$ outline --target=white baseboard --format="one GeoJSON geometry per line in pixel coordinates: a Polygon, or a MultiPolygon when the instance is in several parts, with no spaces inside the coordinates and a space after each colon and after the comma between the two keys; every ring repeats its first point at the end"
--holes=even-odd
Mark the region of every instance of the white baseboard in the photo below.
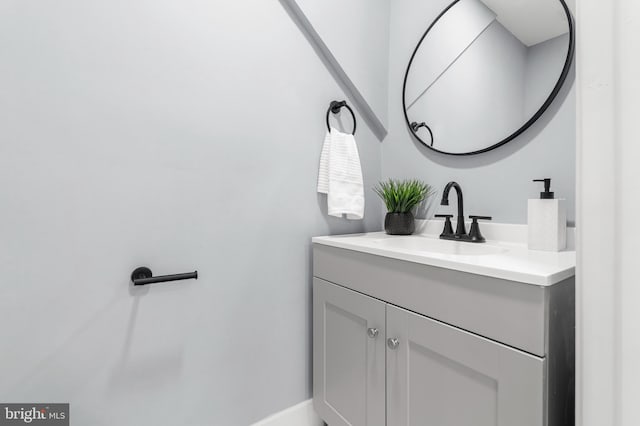
{"type": "Polygon", "coordinates": [[[313,408],[312,400],[308,400],[303,402],[266,418],[250,426],[324,426],[324,422],[318,417],[313,408]]]}

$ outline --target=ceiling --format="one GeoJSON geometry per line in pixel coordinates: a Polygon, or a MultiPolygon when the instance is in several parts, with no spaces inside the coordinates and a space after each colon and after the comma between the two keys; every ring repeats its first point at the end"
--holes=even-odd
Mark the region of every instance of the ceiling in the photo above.
{"type": "MultiPolygon", "coordinates": [[[[568,32],[568,26],[565,12],[559,0],[481,0],[484,4],[496,13],[498,21],[527,46],[532,46],[564,34],[568,32]]],[[[576,2],[570,0],[570,9],[576,2]]]]}

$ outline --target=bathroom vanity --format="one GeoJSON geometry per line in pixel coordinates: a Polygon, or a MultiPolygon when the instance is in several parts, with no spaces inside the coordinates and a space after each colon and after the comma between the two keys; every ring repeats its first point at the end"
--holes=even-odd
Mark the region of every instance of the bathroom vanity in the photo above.
{"type": "Polygon", "coordinates": [[[380,233],[314,238],[313,319],[313,389],[315,410],[329,426],[356,425],[368,426],[443,425],[468,426],[566,426],[574,424],[574,382],[575,252],[548,253],[527,250],[525,244],[489,242],[481,245],[440,240],[434,235],[395,237],[380,233]]]}

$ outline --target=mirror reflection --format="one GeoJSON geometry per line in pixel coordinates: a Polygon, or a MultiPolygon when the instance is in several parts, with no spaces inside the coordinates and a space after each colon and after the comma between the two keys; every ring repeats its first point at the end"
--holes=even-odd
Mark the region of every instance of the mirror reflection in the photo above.
{"type": "Polygon", "coordinates": [[[555,97],[566,77],[573,53],[573,38],[568,9],[563,0],[459,0],[451,5],[430,27],[416,48],[405,77],[404,102],[407,123],[421,142],[435,150],[458,155],[482,152],[496,147],[514,138],[534,122],[555,97]]]}

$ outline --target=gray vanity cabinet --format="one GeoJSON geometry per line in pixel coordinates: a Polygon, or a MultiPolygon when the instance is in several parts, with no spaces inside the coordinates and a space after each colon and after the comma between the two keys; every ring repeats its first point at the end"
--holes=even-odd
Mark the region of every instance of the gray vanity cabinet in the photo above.
{"type": "Polygon", "coordinates": [[[314,407],[325,422],[332,426],[347,426],[351,425],[385,426],[385,303],[347,289],[314,279],[314,319],[313,323],[314,369],[314,407]]]}
{"type": "Polygon", "coordinates": [[[387,304],[387,336],[399,345],[390,345],[387,354],[387,424],[395,426],[423,425],[482,426],[542,426],[544,410],[543,401],[545,364],[544,360],[470,333],[387,304]]]}
{"type": "Polygon", "coordinates": [[[314,405],[321,418],[331,426],[412,426],[416,425],[435,426],[449,425],[462,426],[543,426],[545,360],[442,323],[319,279],[314,278],[314,405]]]}
{"type": "Polygon", "coordinates": [[[332,426],[574,426],[574,355],[575,281],[572,277],[548,286],[533,285],[424,265],[316,244],[314,250],[313,355],[314,405],[321,418],[332,426]]]}

